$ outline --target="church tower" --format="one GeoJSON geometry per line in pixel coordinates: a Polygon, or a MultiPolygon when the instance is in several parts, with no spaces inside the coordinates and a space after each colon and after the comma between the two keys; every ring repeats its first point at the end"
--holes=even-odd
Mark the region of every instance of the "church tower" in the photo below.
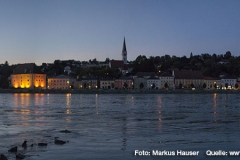
{"type": "Polygon", "coordinates": [[[127,52],[126,48],[125,37],[124,38],[123,46],[122,53],[122,59],[124,64],[127,64],[127,52]]]}

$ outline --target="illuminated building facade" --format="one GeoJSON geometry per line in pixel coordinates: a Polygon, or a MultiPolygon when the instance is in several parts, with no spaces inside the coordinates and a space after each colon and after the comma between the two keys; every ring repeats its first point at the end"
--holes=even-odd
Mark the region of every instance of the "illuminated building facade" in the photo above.
{"type": "Polygon", "coordinates": [[[33,63],[27,63],[25,64],[18,64],[13,72],[13,74],[11,74],[11,84],[13,88],[32,89],[46,89],[46,74],[42,74],[42,73],[37,71],[36,65],[33,63]]]}
{"type": "Polygon", "coordinates": [[[77,81],[73,78],[68,76],[62,75],[58,75],[60,76],[50,77],[48,79],[48,89],[73,89],[75,85],[75,81],[77,81]]]}

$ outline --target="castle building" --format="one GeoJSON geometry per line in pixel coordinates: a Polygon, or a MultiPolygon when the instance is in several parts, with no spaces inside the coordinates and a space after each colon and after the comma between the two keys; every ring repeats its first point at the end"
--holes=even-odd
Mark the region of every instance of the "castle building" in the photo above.
{"type": "Polygon", "coordinates": [[[18,88],[35,89],[46,89],[46,74],[43,74],[39,71],[38,71],[36,66],[35,63],[27,63],[23,64],[18,64],[13,72],[13,74],[11,74],[11,84],[13,88],[18,88]]]}

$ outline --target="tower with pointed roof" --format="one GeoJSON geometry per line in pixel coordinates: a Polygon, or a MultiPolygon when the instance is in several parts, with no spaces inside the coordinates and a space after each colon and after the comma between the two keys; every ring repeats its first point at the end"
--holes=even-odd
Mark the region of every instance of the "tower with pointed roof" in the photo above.
{"type": "Polygon", "coordinates": [[[126,48],[125,37],[124,38],[123,46],[122,53],[122,59],[124,64],[127,64],[127,52],[126,48]]]}

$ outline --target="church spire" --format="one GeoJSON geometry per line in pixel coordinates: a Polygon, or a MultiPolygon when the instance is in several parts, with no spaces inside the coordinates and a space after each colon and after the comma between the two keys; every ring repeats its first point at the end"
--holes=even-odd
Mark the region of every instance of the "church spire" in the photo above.
{"type": "Polygon", "coordinates": [[[126,48],[125,37],[124,38],[123,46],[122,53],[122,59],[124,64],[127,64],[127,52],[126,48]]]}
{"type": "Polygon", "coordinates": [[[126,48],[125,37],[124,38],[123,47],[122,52],[125,52],[123,51],[127,52],[126,48]]]}

